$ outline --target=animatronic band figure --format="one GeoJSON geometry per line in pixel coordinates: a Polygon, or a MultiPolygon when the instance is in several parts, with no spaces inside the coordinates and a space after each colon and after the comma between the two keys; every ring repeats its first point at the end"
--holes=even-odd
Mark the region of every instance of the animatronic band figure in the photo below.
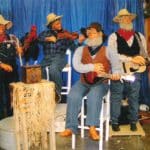
{"type": "Polygon", "coordinates": [[[9,83],[14,82],[18,80],[18,76],[17,69],[16,60],[17,52],[19,56],[20,55],[22,54],[22,49],[19,45],[19,42],[15,35],[9,34],[7,34],[6,31],[12,27],[12,22],[4,19],[4,18],[1,14],[0,17],[0,119],[4,117],[4,113],[6,109],[7,113],[6,115],[12,115],[12,110],[10,104],[10,96],[9,83]]]}
{"type": "Polygon", "coordinates": [[[96,130],[96,126],[99,126],[99,115],[100,113],[103,96],[107,93],[108,86],[107,81],[95,80],[99,76],[105,75],[105,74],[109,72],[110,68],[108,56],[105,46],[103,46],[104,40],[104,33],[102,32],[102,28],[100,24],[96,22],[95,22],[90,24],[90,25],[87,29],[87,35],[88,37],[86,41],[86,45],[80,47],[75,50],[75,53],[73,57],[73,65],[76,71],[80,73],[81,74],[80,79],[80,80],[75,83],[72,88],[68,96],[67,97],[67,108],[66,125],[66,129],[62,132],[60,134],[61,136],[66,137],[71,136],[73,132],[74,133],[76,134],[77,133],[78,123],[78,115],[80,111],[82,100],[84,96],[87,96],[87,113],[86,124],[90,127],[89,130],[89,134],[92,140],[99,140],[99,135],[96,130]]]}
{"type": "Polygon", "coordinates": [[[119,23],[120,28],[115,32],[111,34],[108,41],[108,46],[111,54],[111,62],[112,70],[113,74],[116,74],[116,81],[112,81],[111,84],[111,114],[112,128],[115,132],[120,130],[119,126],[118,119],[120,115],[121,101],[123,98],[123,92],[125,89],[126,95],[124,95],[128,98],[129,108],[129,114],[130,127],[131,131],[136,131],[137,129],[136,124],[138,120],[139,97],[140,83],[140,79],[139,66],[144,66],[145,64],[145,59],[143,58],[147,57],[146,46],[145,38],[144,37],[141,33],[137,32],[133,29],[133,25],[132,21],[136,18],[136,15],[129,12],[125,9],[121,9],[118,13],[118,14],[113,20],[114,22],[119,23]],[[125,81],[121,82],[120,79],[121,74],[123,74],[129,71],[130,69],[130,73],[134,73],[135,78],[134,82],[125,81]],[[127,64],[131,65],[128,69],[126,68],[127,64]]]}
{"type": "Polygon", "coordinates": [[[67,49],[74,50],[75,48],[74,40],[78,38],[78,34],[74,33],[71,33],[66,30],[63,29],[62,26],[61,20],[62,16],[57,16],[56,14],[52,13],[50,13],[47,17],[47,22],[46,27],[47,25],[48,30],[44,31],[40,34],[38,39],[41,44],[43,45],[44,57],[44,58],[41,63],[42,67],[43,75],[44,78],[46,78],[46,72],[45,68],[46,66],[49,67],[49,76],[50,80],[55,82],[56,84],[57,101],[60,101],[61,99],[61,93],[62,81],[62,77],[61,73],[63,68],[65,67],[67,63],[66,58],[66,54],[65,54],[67,49]]]}

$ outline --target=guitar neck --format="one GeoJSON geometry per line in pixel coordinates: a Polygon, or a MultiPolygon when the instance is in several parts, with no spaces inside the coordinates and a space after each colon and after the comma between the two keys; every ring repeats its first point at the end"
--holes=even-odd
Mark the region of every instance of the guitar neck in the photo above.
{"type": "Polygon", "coordinates": [[[112,74],[105,74],[103,75],[98,75],[99,78],[107,78],[107,79],[111,78],[112,74]]]}

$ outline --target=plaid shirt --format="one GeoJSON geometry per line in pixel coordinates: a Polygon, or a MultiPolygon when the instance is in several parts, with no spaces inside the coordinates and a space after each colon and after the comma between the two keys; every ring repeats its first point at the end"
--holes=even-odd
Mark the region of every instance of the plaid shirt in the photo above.
{"type": "Polygon", "coordinates": [[[73,40],[63,39],[58,39],[55,43],[53,42],[47,42],[46,43],[45,38],[51,36],[55,36],[58,34],[55,31],[51,30],[46,30],[48,31],[43,31],[39,36],[38,38],[39,42],[43,45],[43,49],[45,57],[50,55],[61,54],[65,54],[65,53],[68,48],[72,50],[73,50],[77,47],[76,46],[73,40]]]}
{"type": "Polygon", "coordinates": [[[7,36],[7,40],[6,38],[1,44],[0,42],[0,61],[4,63],[11,64],[13,61],[15,64],[16,55],[17,57],[16,52],[16,47],[20,45],[18,44],[20,44],[18,39],[15,35],[11,34],[7,35],[9,34],[5,35],[7,36]]]}

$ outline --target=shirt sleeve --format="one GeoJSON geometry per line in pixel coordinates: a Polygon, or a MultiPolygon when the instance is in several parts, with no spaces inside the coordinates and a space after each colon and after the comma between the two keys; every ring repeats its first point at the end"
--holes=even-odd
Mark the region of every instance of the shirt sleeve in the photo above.
{"type": "Polygon", "coordinates": [[[47,37],[54,36],[51,32],[52,31],[47,31],[49,30],[45,31],[44,31],[39,34],[38,39],[39,42],[42,43],[46,42],[47,43],[47,41],[45,41],[46,36],[47,37]]]}
{"type": "Polygon", "coordinates": [[[146,40],[143,34],[139,32],[138,33],[140,37],[141,43],[141,55],[142,55],[146,58],[150,59],[148,55],[147,48],[146,40]]]}
{"type": "Polygon", "coordinates": [[[117,49],[117,44],[116,40],[117,42],[117,37],[115,33],[113,33],[109,36],[108,40],[108,44],[109,48],[114,49],[118,50],[117,49]]]}
{"type": "Polygon", "coordinates": [[[11,34],[9,34],[10,40],[11,43],[16,47],[22,46],[21,45],[21,44],[19,40],[15,35],[11,34]]]}
{"type": "Polygon", "coordinates": [[[122,72],[121,63],[120,58],[119,60],[119,56],[118,52],[117,54],[115,50],[111,49],[112,48],[108,46],[106,49],[106,55],[109,61],[110,61],[111,67],[111,72],[114,73],[121,73],[122,72]]]}
{"type": "Polygon", "coordinates": [[[73,66],[76,71],[80,73],[86,73],[94,70],[94,65],[92,64],[84,64],[81,62],[83,50],[83,46],[79,47],[75,50],[75,52],[73,58],[73,66]]]}
{"type": "Polygon", "coordinates": [[[46,31],[45,33],[43,30],[43,32],[39,34],[38,39],[39,42],[45,42],[46,31]]]}
{"type": "Polygon", "coordinates": [[[106,51],[106,56],[107,56],[109,60],[111,65],[111,69],[112,73],[122,73],[123,69],[122,71],[122,66],[121,57],[125,57],[123,58],[126,59],[128,58],[125,56],[120,55],[117,50],[117,38],[115,33],[113,33],[109,36],[108,41],[108,45],[106,51]]]}

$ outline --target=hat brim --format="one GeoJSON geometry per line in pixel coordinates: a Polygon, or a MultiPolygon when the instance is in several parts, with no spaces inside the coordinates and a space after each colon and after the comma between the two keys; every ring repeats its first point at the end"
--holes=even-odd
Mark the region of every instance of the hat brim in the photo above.
{"type": "Polygon", "coordinates": [[[52,23],[56,21],[57,20],[61,19],[63,16],[62,15],[60,16],[55,17],[55,19],[51,21],[46,23],[46,27],[47,26],[52,23]]]}
{"type": "Polygon", "coordinates": [[[11,28],[13,24],[12,23],[11,21],[3,20],[0,24],[5,25],[5,26],[7,30],[11,28]]]}
{"type": "Polygon", "coordinates": [[[133,21],[136,17],[136,14],[131,14],[129,15],[123,15],[114,17],[113,20],[114,22],[119,23],[120,22],[120,18],[123,16],[130,16],[133,21]]]}
{"type": "Polygon", "coordinates": [[[13,24],[11,21],[8,21],[7,25],[6,23],[6,28],[7,30],[11,28],[13,24]]]}

